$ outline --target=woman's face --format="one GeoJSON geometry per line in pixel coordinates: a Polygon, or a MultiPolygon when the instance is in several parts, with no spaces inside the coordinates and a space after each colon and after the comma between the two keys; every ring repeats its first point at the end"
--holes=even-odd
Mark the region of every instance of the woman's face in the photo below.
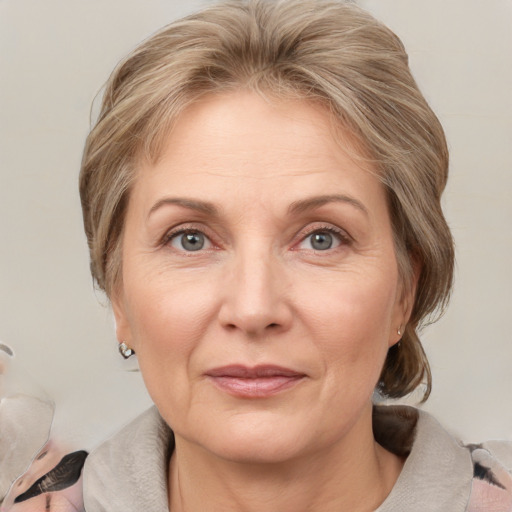
{"type": "Polygon", "coordinates": [[[334,140],[328,114],[319,107],[299,100],[269,102],[255,93],[241,92],[210,96],[189,107],[177,122],[157,163],[142,164],[131,194],[124,231],[122,282],[113,300],[119,339],[134,347],[147,388],[163,417],[175,432],[177,441],[204,448],[209,453],[233,460],[281,461],[347,441],[371,423],[371,397],[390,345],[398,341],[397,328],[406,321],[384,188],[376,177],[353,161],[334,140]]]}

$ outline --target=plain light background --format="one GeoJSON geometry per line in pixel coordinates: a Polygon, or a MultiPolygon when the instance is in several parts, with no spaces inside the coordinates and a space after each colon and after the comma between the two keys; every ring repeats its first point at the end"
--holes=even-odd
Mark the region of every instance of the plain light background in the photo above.
{"type": "MultiPolygon", "coordinates": [[[[166,0],[0,0],[0,339],[16,350],[16,364],[57,402],[56,435],[89,449],[150,405],[139,373],[130,371],[134,363],[124,363],[117,352],[112,318],[104,296],[94,291],[90,278],[77,189],[77,179],[84,140],[89,128],[89,110],[92,101],[117,61],[139,42],[160,27],[208,2],[166,0]]],[[[425,330],[423,340],[432,365],[435,388],[425,408],[435,414],[447,427],[469,441],[491,438],[512,438],[512,228],[512,0],[360,0],[360,4],[390,26],[401,37],[409,51],[411,66],[422,90],[445,126],[451,152],[451,176],[443,204],[457,244],[456,284],[451,305],[441,321],[425,330]]]]}

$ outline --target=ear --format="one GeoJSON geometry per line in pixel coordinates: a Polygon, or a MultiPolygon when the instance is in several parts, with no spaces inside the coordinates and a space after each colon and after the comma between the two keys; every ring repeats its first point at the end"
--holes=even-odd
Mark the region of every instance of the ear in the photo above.
{"type": "Polygon", "coordinates": [[[119,343],[125,342],[128,346],[132,347],[132,338],[133,338],[130,326],[129,318],[123,292],[118,289],[112,294],[111,299],[112,310],[114,315],[116,330],[116,336],[119,343]]]}
{"type": "Polygon", "coordinates": [[[395,304],[392,322],[390,329],[389,341],[388,346],[392,346],[400,341],[411,316],[415,301],[417,288],[422,268],[421,264],[414,258],[412,262],[412,273],[410,281],[407,285],[400,280],[397,291],[397,299],[395,304]]]}

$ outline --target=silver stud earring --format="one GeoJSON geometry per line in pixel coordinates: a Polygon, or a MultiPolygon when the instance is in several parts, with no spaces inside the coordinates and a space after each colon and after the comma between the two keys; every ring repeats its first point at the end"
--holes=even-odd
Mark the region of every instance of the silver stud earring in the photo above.
{"type": "Polygon", "coordinates": [[[402,332],[401,329],[402,327],[401,324],[397,331],[397,334],[400,336],[402,336],[402,332]]]}
{"type": "Polygon", "coordinates": [[[128,346],[125,342],[121,342],[123,343],[120,343],[118,348],[120,353],[124,359],[128,359],[130,357],[135,354],[134,350],[128,346]]]}

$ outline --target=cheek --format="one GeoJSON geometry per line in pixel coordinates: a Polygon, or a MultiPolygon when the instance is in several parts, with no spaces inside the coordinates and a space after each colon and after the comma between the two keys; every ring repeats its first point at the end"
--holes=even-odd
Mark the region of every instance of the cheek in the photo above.
{"type": "Polygon", "coordinates": [[[216,310],[215,298],[217,294],[211,280],[190,276],[186,279],[176,276],[172,279],[160,274],[157,278],[145,276],[125,282],[126,312],[132,338],[131,343],[137,355],[141,372],[149,392],[155,402],[160,403],[158,397],[163,396],[166,400],[173,399],[186,401],[189,392],[188,385],[191,364],[195,352],[200,345],[215,318],[216,310]]]}
{"type": "Polygon", "coordinates": [[[130,298],[127,307],[128,319],[133,337],[133,346],[137,352],[160,352],[164,354],[170,351],[186,351],[189,345],[194,345],[206,328],[215,310],[214,297],[216,296],[214,282],[200,277],[188,276],[187,280],[175,274],[172,279],[164,275],[159,275],[155,277],[145,276],[133,280],[133,287],[128,282],[125,286],[126,296],[130,298]]]}
{"type": "Polygon", "coordinates": [[[347,372],[364,375],[363,368],[374,374],[379,373],[388,349],[388,341],[394,309],[396,290],[393,280],[366,279],[359,276],[357,280],[345,280],[324,293],[316,294],[313,299],[315,314],[311,317],[316,325],[317,338],[323,341],[324,358],[327,358],[326,363],[340,372],[347,372]]]}

